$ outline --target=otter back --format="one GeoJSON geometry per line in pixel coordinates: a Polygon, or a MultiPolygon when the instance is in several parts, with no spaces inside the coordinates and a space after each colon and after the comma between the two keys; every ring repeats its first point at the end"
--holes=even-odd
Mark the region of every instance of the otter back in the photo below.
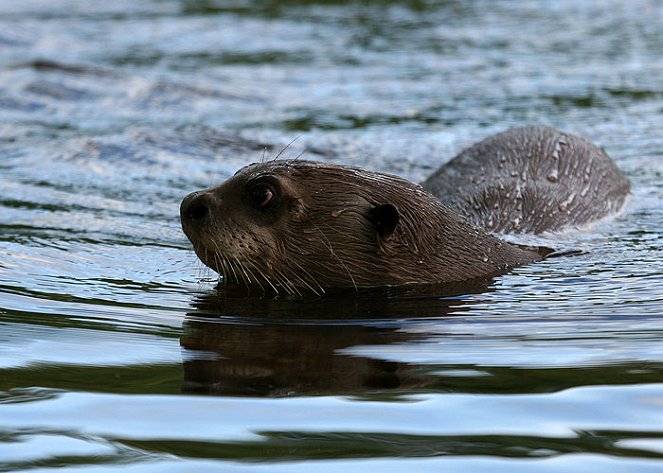
{"type": "Polygon", "coordinates": [[[553,232],[575,227],[583,227],[620,211],[629,193],[630,184],[604,151],[582,138],[542,126],[530,126],[512,129],[490,137],[463,151],[429,177],[422,185],[444,203],[480,227],[492,232],[507,233],[534,233],[553,232]]]}

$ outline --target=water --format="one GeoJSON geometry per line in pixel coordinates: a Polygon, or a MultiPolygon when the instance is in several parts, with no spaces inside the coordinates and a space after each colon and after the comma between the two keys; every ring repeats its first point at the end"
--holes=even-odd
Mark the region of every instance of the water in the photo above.
{"type": "Polygon", "coordinates": [[[0,1],[0,470],[121,472],[240,471],[505,471],[663,471],[663,136],[663,7],[658,1],[305,2],[198,1],[88,2],[73,0],[15,2],[0,1]],[[285,154],[347,164],[395,173],[417,181],[466,146],[499,130],[530,123],[547,124],[584,136],[606,149],[632,181],[633,195],[624,214],[591,230],[544,238],[549,247],[586,249],[582,255],[543,261],[498,278],[484,291],[450,298],[374,297],[297,300],[252,300],[216,294],[213,274],[200,265],[179,228],[178,205],[185,193],[221,181],[247,163],[275,154],[295,139],[285,154]]]}

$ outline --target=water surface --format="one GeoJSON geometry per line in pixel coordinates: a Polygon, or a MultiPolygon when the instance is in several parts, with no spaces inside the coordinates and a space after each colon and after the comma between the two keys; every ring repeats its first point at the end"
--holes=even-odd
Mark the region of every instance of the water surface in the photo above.
{"type": "Polygon", "coordinates": [[[513,1],[281,2],[184,0],[92,2],[72,0],[14,2],[0,0],[0,471],[69,469],[94,472],[265,471],[498,471],[662,471],[663,461],[663,7],[657,1],[513,1]],[[189,192],[222,181],[244,165],[286,149],[285,155],[360,166],[420,181],[464,147],[510,126],[543,123],[587,137],[609,153],[632,182],[633,194],[625,213],[586,231],[543,237],[541,245],[587,250],[579,256],[552,259],[518,269],[491,282],[483,291],[447,297],[356,297],[297,300],[251,299],[216,293],[215,275],[198,263],[178,224],[178,202],[189,192]]]}

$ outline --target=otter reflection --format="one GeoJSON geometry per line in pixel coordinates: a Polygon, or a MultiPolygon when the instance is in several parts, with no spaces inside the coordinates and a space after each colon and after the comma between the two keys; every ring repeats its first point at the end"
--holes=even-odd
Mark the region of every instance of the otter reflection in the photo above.
{"type": "MultiPolygon", "coordinates": [[[[413,318],[438,317],[465,311],[462,297],[392,298],[381,296],[289,300],[251,298],[212,294],[199,297],[194,303],[196,310],[188,314],[181,343],[184,361],[184,391],[222,395],[273,396],[328,394],[359,394],[364,392],[422,387],[438,382],[439,378],[426,375],[421,366],[345,354],[344,350],[355,346],[378,345],[386,346],[413,341],[423,336],[399,330],[413,323],[413,318]]],[[[487,282],[480,288],[487,289],[487,282]]]]}

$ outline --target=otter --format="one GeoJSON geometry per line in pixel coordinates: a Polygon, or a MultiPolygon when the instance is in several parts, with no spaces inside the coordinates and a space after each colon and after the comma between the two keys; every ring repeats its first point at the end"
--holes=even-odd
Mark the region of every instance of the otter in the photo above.
{"type": "Polygon", "coordinates": [[[611,199],[612,203],[602,202],[592,214],[595,220],[619,209],[628,193],[628,183],[601,150],[583,140],[542,127],[528,127],[505,132],[468,149],[438,170],[420,186],[400,177],[351,167],[300,160],[277,160],[248,165],[219,186],[191,193],[183,199],[180,210],[182,227],[202,262],[223,276],[224,284],[298,295],[308,292],[319,295],[333,289],[358,289],[410,285],[448,284],[502,274],[515,267],[544,259],[553,250],[510,244],[489,232],[499,230],[540,232],[589,222],[585,209],[595,201],[611,199]],[[543,175],[548,182],[563,187],[564,191],[548,189],[539,182],[543,175]],[[557,213],[527,216],[527,212],[549,212],[557,206],[557,213]],[[605,196],[592,186],[608,184],[605,196]],[[604,170],[615,168],[619,183],[604,170]],[[516,216],[503,212],[515,205],[516,216]],[[552,225],[563,216],[563,225],[552,225]],[[556,181],[549,178],[557,168],[556,181]],[[582,183],[579,189],[565,189],[582,183]],[[548,142],[555,138],[559,146],[548,142]],[[570,199],[567,190],[576,194],[570,199]]]}

